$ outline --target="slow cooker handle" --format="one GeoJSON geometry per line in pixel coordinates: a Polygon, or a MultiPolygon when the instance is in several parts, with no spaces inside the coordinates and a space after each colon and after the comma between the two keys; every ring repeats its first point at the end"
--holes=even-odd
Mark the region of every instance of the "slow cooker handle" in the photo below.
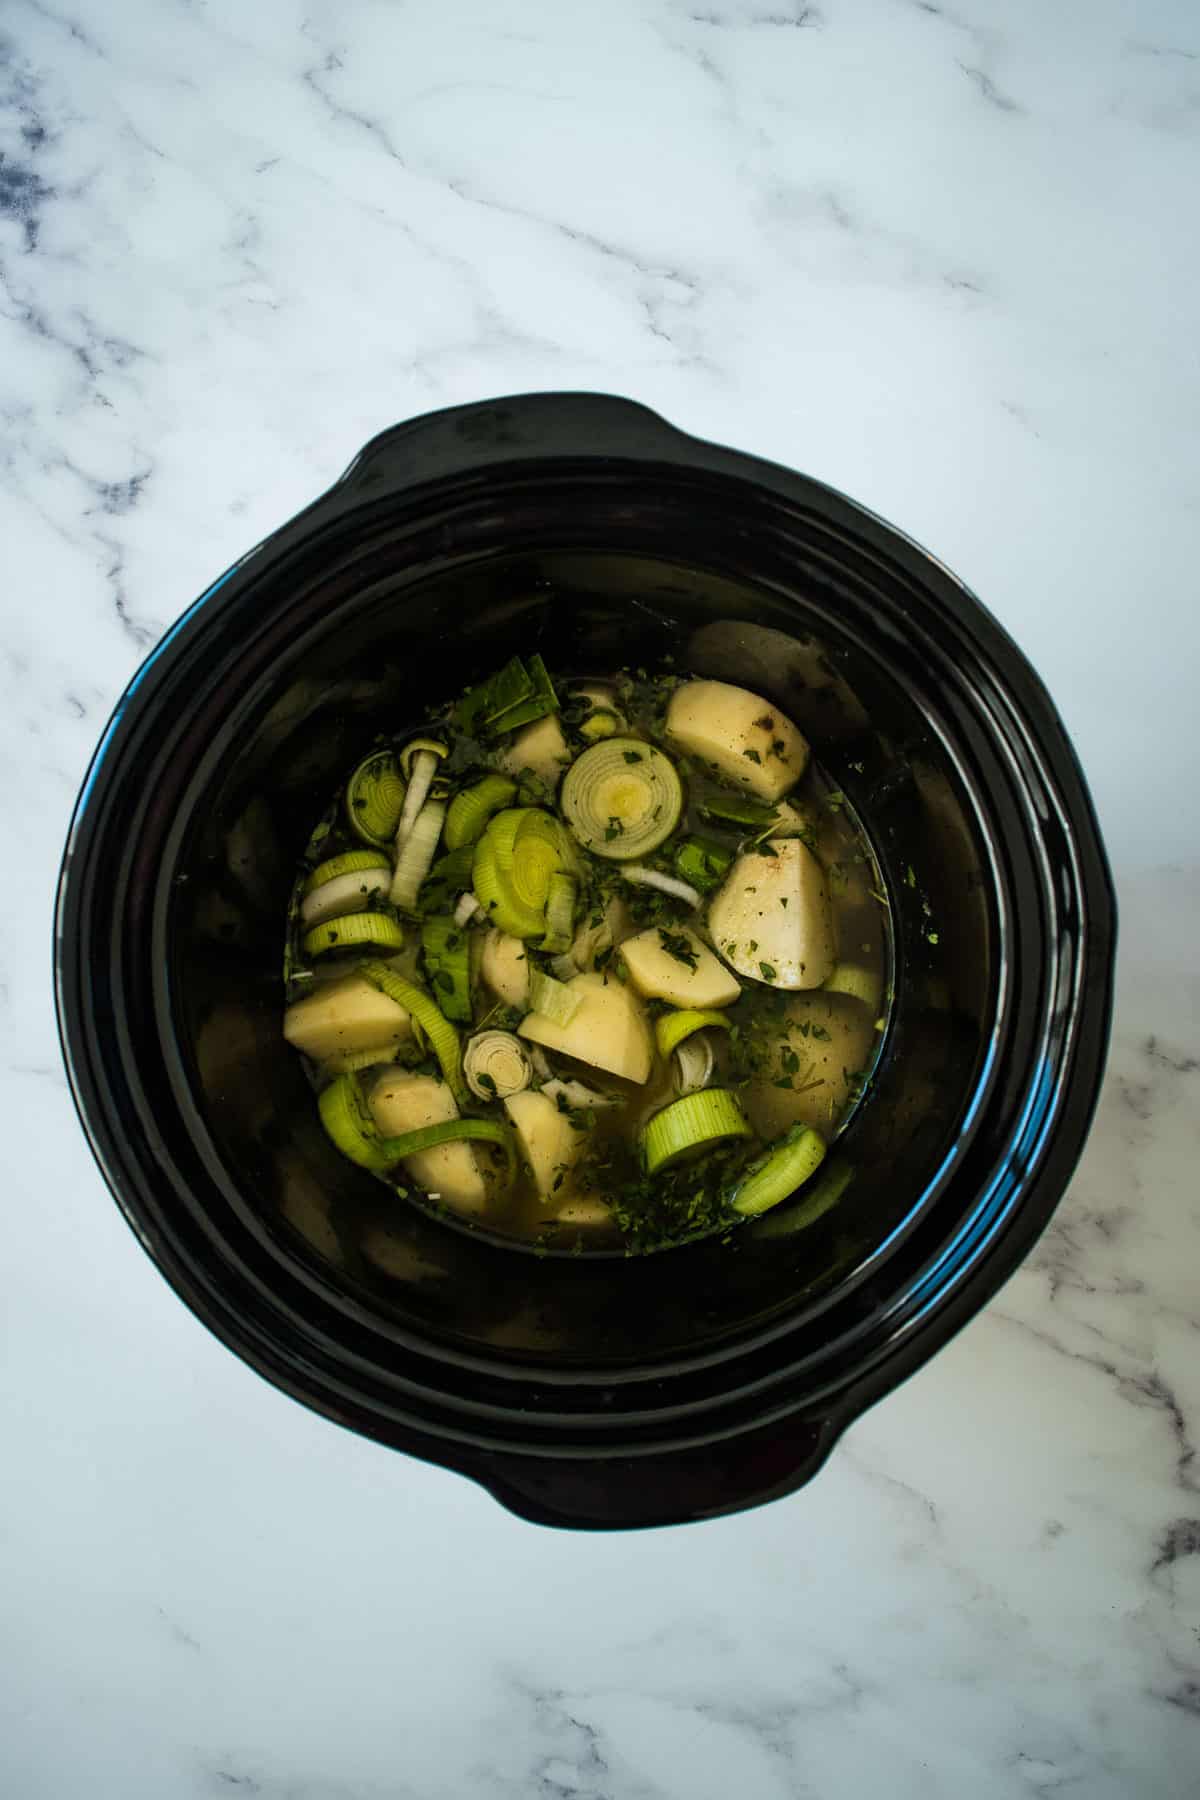
{"type": "Polygon", "coordinates": [[[594,1460],[499,1456],[463,1469],[483,1485],[510,1511],[535,1523],[574,1529],[609,1530],[644,1528],[697,1521],[733,1513],[784,1495],[806,1484],[821,1469],[845,1423],[831,1418],[817,1421],[791,1420],[700,1448],[630,1458],[594,1460]]]}
{"type": "Polygon", "coordinates": [[[611,457],[646,459],[669,456],[673,465],[692,462],[707,467],[730,453],[677,430],[649,408],[616,395],[581,393],[536,393],[448,408],[393,426],[367,443],[334,486],[314,505],[318,511],[336,511],[393,495],[424,484],[504,464],[544,457],[578,459],[585,443],[587,459],[611,457]]]}

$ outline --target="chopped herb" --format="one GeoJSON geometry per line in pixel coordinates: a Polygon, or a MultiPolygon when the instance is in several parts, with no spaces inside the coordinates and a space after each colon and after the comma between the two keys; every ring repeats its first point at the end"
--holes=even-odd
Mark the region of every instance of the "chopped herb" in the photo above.
{"type": "Polygon", "coordinates": [[[788,906],[788,896],[781,896],[779,902],[782,908],[786,909],[788,906]]]}
{"type": "Polygon", "coordinates": [[[751,748],[746,748],[743,752],[744,757],[759,765],[762,763],[762,758],[757,749],[751,748]]]}
{"type": "Polygon", "coordinates": [[[824,1027],[818,1024],[811,1025],[811,1037],[816,1040],[823,1041],[831,1041],[831,1033],[824,1027]]]}
{"type": "Polygon", "coordinates": [[[658,933],[660,942],[664,950],[675,960],[687,966],[694,972],[698,967],[698,950],[684,933],[672,933],[660,927],[658,933]]]}
{"type": "Polygon", "coordinates": [[[768,713],[753,722],[754,727],[768,731],[773,729],[775,723],[773,715],[768,713]]]}
{"type": "Polygon", "coordinates": [[[774,966],[769,963],[761,960],[758,965],[765,980],[769,981],[773,981],[776,977],[777,972],[774,966]]]}
{"type": "Polygon", "coordinates": [[[644,760],[642,753],[637,751],[625,751],[623,754],[623,760],[628,764],[636,764],[644,760]]]}
{"type": "Polygon", "coordinates": [[[784,740],[780,738],[776,738],[772,742],[769,754],[777,757],[778,759],[783,760],[785,751],[785,744],[784,740]]]}
{"type": "Polygon", "coordinates": [[[496,1093],[496,1085],[494,1080],[490,1075],[485,1072],[479,1072],[475,1077],[479,1085],[484,1088],[494,1096],[496,1093]]]}
{"type": "Polygon", "coordinates": [[[611,841],[624,834],[624,825],[618,816],[610,816],[604,833],[605,841],[611,841]]]}

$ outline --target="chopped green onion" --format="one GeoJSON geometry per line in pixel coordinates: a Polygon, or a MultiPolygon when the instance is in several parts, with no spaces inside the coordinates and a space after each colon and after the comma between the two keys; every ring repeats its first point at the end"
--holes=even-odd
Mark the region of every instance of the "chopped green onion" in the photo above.
{"type": "Polygon", "coordinates": [[[468,940],[465,931],[450,918],[436,916],[427,918],[422,927],[422,951],[427,978],[443,1013],[447,1019],[469,1024],[472,1016],[468,940]]]}
{"type": "Polygon", "coordinates": [[[460,1104],[468,1097],[463,1077],[461,1054],[458,1034],[432,999],[419,986],[400,975],[385,962],[370,959],[355,971],[408,1012],[415,1028],[419,1027],[434,1052],[448,1086],[460,1104]]]}
{"type": "Polygon", "coordinates": [[[730,1029],[730,1021],[724,1013],[713,1010],[697,1010],[688,1009],[668,1012],[656,1019],[654,1028],[657,1045],[660,1055],[667,1059],[676,1048],[694,1033],[711,1028],[730,1029]]]}
{"type": "Polygon", "coordinates": [[[392,951],[403,947],[404,935],[401,926],[388,915],[376,912],[364,912],[339,916],[322,922],[304,933],[300,943],[303,953],[308,956],[316,956],[335,951],[371,949],[392,951]]]}
{"type": "Polygon", "coordinates": [[[449,807],[444,834],[447,849],[452,851],[476,842],[494,813],[509,806],[516,794],[516,783],[507,777],[492,773],[456,795],[449,807]]]}
{"type": "Polygon", "coordinates": [[[676,827],[683,811],[683,792],[678,774],[670,760],[647,742],[629,737],[611,737],[591,746],[573,762],[563,779],[559,800],[570,827],[584,848],[604,858],[625,862],[644,857],[664,842],[676,827]]]}
{"type": "Polygon", "coordinates": [[[442,801],[428,800],[422,808],[401,846],[391,884],[390,897],[392,904],[407,911],[415,909],[422,884],[430,870],[440,837],[446,809],[442,801]]]}
{"type": "Polygon", "coordinates": [[[690,1094],[672,1103],[653,1116],[643,1128],[640,1141],[644,1166],[651,1175],[697,1155],[730,1138],[751,1136],[752,1130],[734,1094],[727,1089],[713,1088],[690,1094]]]}
{"type": "Polygon", "coordinates": [[[747,1170],[730,1192],[729,1204],[734,1211],[743,1215],[757,1215],[780,1203],[811,1177],[826,1156],[826,1144],[818,1132],[807,1126],[797,1126],[747,1170]]]}
{"type": "Polygon", "coordinates": [[[390,846],[398,826],[405,798],[405,788],[396,759],[391,750],[374,751],[358,764],[347,782],[344,799],[346,816],[351,829],[361,840],[380,848],[390,846]]]}

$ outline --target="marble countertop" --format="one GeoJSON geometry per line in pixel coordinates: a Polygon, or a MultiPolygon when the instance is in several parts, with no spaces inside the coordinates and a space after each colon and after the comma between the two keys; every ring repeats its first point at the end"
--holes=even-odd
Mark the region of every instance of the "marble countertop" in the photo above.
{"type": "Polygon", "coordinates": [[[253,0],[10,0],[0,13],[0,756],[9,906],[0,944],[0,1059],[6,1145],[0,1511],[0,1790],[22,1800],[729,1800],[1183,1799],[1200,1791],[1200,1069],[1198,625],[1200,17],[1190,0],[608,0],[253,0]],[[1113,1053],[1095,1133],[1067,1199],[1025,1267],[941,1356],[851,1430],[813,1487],[762,1511],[686,1530],[600,1539],[536,1530],[463,1481],[356,1440],[281,1397],[222,1349],[175,1300],[117,1215],[76,1127],[57,1054],[46,947],[56,865],[77,783],[113,701],[156,636],[222,568],[330,481],[376,429],[442,403],[543,387],[608,389],[641,398],[684,427],[816,473],[910,530],[981,592],[1050,682],[1093,783],[1123,899],[1123,955],[1113,1053]]]}

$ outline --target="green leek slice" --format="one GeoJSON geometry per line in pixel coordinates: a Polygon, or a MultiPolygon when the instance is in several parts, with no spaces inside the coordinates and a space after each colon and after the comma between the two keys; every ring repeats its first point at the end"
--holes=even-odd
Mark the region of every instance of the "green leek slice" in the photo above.
{"type": "Polygon", "coordinates": [[[445,1017],[461,1023],[470,1023],[472,1014],[468,935],[451,917],[435,916],[425,919],[422,928],[422,950],[426,973],[432,990],[445,1017]]]}
{"type": "Polygon", "coordinates": [[[444,831],[444,840],[448,850],[454,851],[477,842],[493,813],[510,806],[516,794],[516,783],[507,777],[492,773],[456,795],[449,806],[444,831]]]}
{"type": "Polygon", "coordinates": [[[529,980],[530,1009],[560,1028],[569,1027],[582,1003],[580,994],[540,969],[531,968],[529,980]]]}
{"type": "Polygon", "coordinates": [[[548,954],[557,955],[567,951],[573,941],[577,886],[575,878],[563,872],[555,872],[550,879],[545,911],[545,930],[540,947],[548,954]]]}
{"type": "Polygon", "coordinates": [[[709,1088],[683,1096],[655,1114],[642,1129],[640,1140],[644,1166],[651,1175],[704,1152],[731,1138],[752,1136],[752,1129],[733,1093],[727,1089],[709,1088]]]}
{"type": "Polygon", "coordinates": [[[429,995],[414,983],[401,976],[384,961],[370,960],[361,965],[357,972],[408,1012],[415,1026],[419,1026],[437,1058],[444,1078],[458,1103],[462,1104],[468,1097],[463,1077],[461,1051],[458,1034],[429,995]]]}
{"type": "Polygon", "coordinates": [[[676,827],[683,811],[683,791],[677,771],[667,757],[645,741],[627,737],[611,737],[591,746],[572,763],[564,777],[560,793],[561,807],[576,837],[586,850],[610,860],[629,861],[645,856],[662,844],[676,827]]]}
{"type": "Polygon", "coordinates": [[[360,1082],[354,1073],[345,1073],[333,1081],[319,1096],[318,1105],[322,1124],[335,1147],[349,1159],[374,1172],[385,1172],[410,1156],[446,1143],[467,1140],[489,1142],[501,1148],[505,1158],[504,1187],[510,1187],[516,1175],[517,1159],[511,1131],[494,1119],[462,1118],[432,1124],[393,1137],[383,1136],[374,1122],[360,1082]]]}
{"type": "Polygon", "coordinates": [[[666,1013],[657,1018],[654,1025],[656,1041],[659,1053],[667,1059],[679,1045],[696,1032],[714,1027],[728,1030],[731,1022],[723,1012],[713,1010],[683,1009],[666,1013]]]}
{"type": "Polygon", "coordinates": [[[734,824],[750,830],[759,830],[770,827],[775,821],[777,809],[772,805],[728,793],[709,793],[700,800],[700,810],[707,817],[723,822],[734,824]]]}
{"type": "Polygon", "coordinates": [[[752,1163],[731,1191],[728,1202],[733,1211],[743,1215],[755,1216],[778,1204],[796,1191],[819,1167],[826,1155],[826,1143],[812,1127],[800,1126],[794,1128],[761,1158],[752,1163]]]}
{"type": "Polygon", "coordinates": [[[386,914],[375,911],[343,915],[324,921],[305,932],[301,940],[301,949],[306,956],[317,956],[336,951],[371,949],[393,951],[403,946],[404,934],[401,925],[386,914]]]}
{"type": "Polygon", "coordinates": [[[685,838],[675,849],[674,866],[681,877],[703,893],[712,891],[720,885],[733,861],[733,852],[714,840],[696,836],[685,838]]]}
{"type": "Polygon", "coordinates": [[[390,867],[388,859],[378,851],[362,850],[346,852],[325,861],[318,865],[305,880],[301,892],[305,897],[329,881],[345,875],[390,867]]]}
{"type": "Polygon", "coordinates": [[[371,753],[354,770],[347,783],[344,799],[346,817],[352,830],[362,841],[380,848],[390,847],[399,823],[405,799],[405,788],[395,756],[390,750],[383,749],[371,753]]]}

